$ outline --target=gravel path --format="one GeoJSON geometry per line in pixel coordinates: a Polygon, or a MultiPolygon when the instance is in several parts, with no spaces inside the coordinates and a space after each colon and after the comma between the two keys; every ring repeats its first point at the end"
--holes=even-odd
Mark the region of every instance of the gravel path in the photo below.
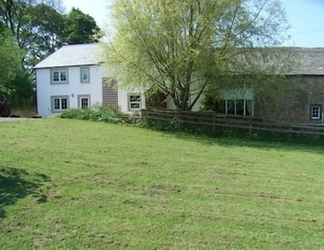
{"type": "Polygon", "coordinates": [[[13,118],[9,117],[11,118],[0,117],[0,122],[9,122],[16,121],[31,120],[36,120],[33,118],[21,118],[11,117],[13,118]]]}

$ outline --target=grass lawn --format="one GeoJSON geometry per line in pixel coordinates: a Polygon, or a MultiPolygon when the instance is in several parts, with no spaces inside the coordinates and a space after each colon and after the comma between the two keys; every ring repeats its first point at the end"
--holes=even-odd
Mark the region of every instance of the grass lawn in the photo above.
{"type": "Polygon", "coordinates": [[[323,147],[277,143],[270,143],[233,139],[196,137],[179,133],[171,134],[127,126],[55,118],[27,121],[0,123],[0,249],[163,249],[324,249],[324,160],[323,147]]]}

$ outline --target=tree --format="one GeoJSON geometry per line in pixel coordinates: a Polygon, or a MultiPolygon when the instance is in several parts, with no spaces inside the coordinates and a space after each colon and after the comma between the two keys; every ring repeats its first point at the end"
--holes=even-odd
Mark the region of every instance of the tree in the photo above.
{"type": "Polygon", "coordinates": [[[62,5],[62,0],[0,0],[0,29],[5,26],[9,29],[17,42],[20,48],[26,50],[22,57],[22,62],[25,68],[30,68],[36,63],[55,51],[65,43],[73,44],[84,43],[89,43],[97,40],[91,38],[100,30],[99,29],[93,17],[85,14],[79,10],[74,8],[68,14],[64,14],[64,9],[62,5]]]}
{"type": "Polygon", "coordinates": [[[93,17],[84,13],[78,9],[74,8],[72,8],[72,9],[68,15],[66,15],[65,24],[65,32],[64,30],[65,36],[65,41],[69,44],[80,44],[96,42],[95,38],[94,40],[94,35],[99,32],[99,28],[96,23],[93,17]]]}
{"type": "Polygon", "coordinates": [[[26,55],[27,65],[34,65],[38,62],[43,59],[50,54],[54,52],[58,48],[62,46],[65,41],[64,32],[65,27],[64,26],[65,16],[57,11],[56,9],[43,3],[28,7],[26,11],[25,19],[28,24],[29,28],[29,34],[31,34],[29,41],[29,48],[26,52],[27,56],[26,55]]]}
{"type": "Polygon", "coordinates": [[[166,0],[162,1],[146,0],[115,0],[111,7],[113,31],[112,42],[105,45],[105,60],[107,64],[114,65],[114,73],[117,80],[127,86],[138,86],[148,89],[158,89],[170,97],[178,109],[190,110],[204,92],[221,88],[224,82],[218,79],[225,79],[227,75],[271,75],[288,69],[290,64],[285,61],[288,57],[282,58],[278,57],[283,53],[277,48],[286,39],[285,32],[289,27],[284,11],[279,1],[275,0],[225,0],[221,1],[209,0],[166,0]],[[281,64],[278,69],[278,59],[281,64]]]}
{"type": "Polygon", "coordinates": [[[19,47],[23,48],[26,44],[30,36],[30,35],[26,29],[25,22],[26,22],[25,15],[26,9],[34,4],[35,4],[36,0],[0,0],[0,21],[11,31],[12,35],[18,43],[19,47]]]}
{"type": "Polygon", "coordinates": [[[99,29],[94,20],[91,16],[87,15],[76,9],[72,9],[70,13],[65,14],[62,4],[62,0],[0,0],[0,32],[1,36],[0,43],[0,65],[2,69],[0,73],[0,90],[7,95],[10,94],[16,104],[21,104],[21,100],[27,100],[34,95],[33,77],[33,72],[32,68],[35,64],[49,55],[59,48],[65,43],[85,43],[95,41],[91,38],[99,29]],[[20,65],[16,64],[19,59],[20,65]]]}
{"type": "Polygon", "coordinates": [[[0,74],[0,96],[7,96],[15,91],[17,89],[11,84],[17,77],[18,73],[21,69],[21,60],[22,52],[19,48],[17,44],[11,35],[10,31],[7,30],[0,35],[0,65],[1,69],[0,74]]]}
{"type": "MultiPolygon", "coordinates": [[[[34,65],[30,65],[29,63],[35,60],[30,60],[36,49],[35,43],[38,39],[38,35],[35,36],[35,32],[37,28],[34,21],[36,19],[38,23],[47,18],[44,14],[48,14],[47,11],[38,13],[35,9],[37,5],[42,5],[40,0],[0,0],[0,21],[6,28],[10,30],[12,35],[21,49],[26,53],[22,54],[21,62],[24,67],[29,68],[34,65]]],[[[57,0],[52,0],[53,4],[57,0]]],[[[43,43],[43,41],[38,41],[39,43],[43,43]]]]}
{"type": "Polygon", "coordinates": [[[70,13],[64,14],[64,8],[62,5],[62,0],[0,0],[0,33],[3,28],[10,30],[12,35],[17,42],[19,47],[26,52],[22,54],[21,62],[24,68],[31,73],[32,66],[52,53],[59,48],[65,43],[74,43],[72,44],[92,42],[91,38],[99,29],[91,16],[87,15],[76,9],[72,9],[70,13]]]}

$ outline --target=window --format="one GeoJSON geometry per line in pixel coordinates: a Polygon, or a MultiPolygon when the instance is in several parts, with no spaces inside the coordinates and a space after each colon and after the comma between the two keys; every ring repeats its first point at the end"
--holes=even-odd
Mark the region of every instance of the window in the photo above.
{"type": "Polygon", "coordinates": [[[90,81],[90,71],[89,67],[83,67],[80,69],[80,73],[81,83],[89,83],[90,81]]]}
{"type": "Polygon", "coordinates": [[[68,109],[69,107],[69,97],[67,96],[52,96],[51,99],[52,107],[52,111],[53,113],[58,112],[60,112],[68,109]]]}
{"type": "Polygon", "coordinates": [[[237,89],[238,90],[227,90],[222,93],[223,101],[221,101],[219,106],[217,112],[228,114],[240,115],[247,116],[254,116],[254,109],[253,94],[253,90],[249,89],[245,89],[241,90],[237,89]]]}
{"type": "Polygon", "coordinates": [[[139,111],[141,108],[141,95],[139,94],[130,94],[129,97],[129,110],[132,111],[139,111]]]}
{"type": "Polygon", "coordinates": [[[58,70],[52,70],[51,73],[51,83],[54,84],[67,84],[68,82],[68,70],[66,69],[60,69],[58,70]]]}
{"type": "Polygon", "coordinates": [[[90,108],[90,95],[79,95],[78,98],[78,108],[81,109],[85,109],[90,108]]]}
{"type": "Polygon", "coordinates": [[[321,120],[322,116],[322,105],[311,105],[310,110],[310,116],[311,120],[321,120]]]}
{"type": "Polygon", "coordinates": [[[254,116],[254,107],[253,100],[239,99],[225,99],[225,100],[221,102],[219,109],[218,108],[217,112],[228,114],[240,115],[247,116],[254,116]]]}

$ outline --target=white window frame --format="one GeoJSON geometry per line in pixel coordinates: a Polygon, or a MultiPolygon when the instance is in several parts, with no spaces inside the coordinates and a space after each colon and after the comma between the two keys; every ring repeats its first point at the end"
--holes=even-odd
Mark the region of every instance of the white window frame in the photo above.
{"type": "Polygon", "coordinates": [[[322,105],[318,104],[312,104],[310,107],[310,119],[313,120],[321,120],[322,118],[322,105]],[[316,109],[317,111],[314,110],[316,109]]]}
{"type": "Polygon", "coordinates": [[[251,114],[248,115],[250,116],[254,116],[254,93],[252,89],[245,88],[243,89],[236,89],[226,90],[222,92],[222,96],[224,101],[225,101],[225,114],[228,114],[228,102],[233,100],[234,104],[234,114],[237,115],[237,101],[239,100],[243,100],[243,116],[247,116],[247,102],[251,100],[251,114]]]}
{"type": "Polygon", "coordinates": [[[90,95],[78,95],[78,108],[81,109],[86,109],[86,108],[82,108],[82,99],[88,99],[88,106],[87,108],[90,108],[91,106],[91,100],[90,95]]]}
{"type": "Polygon", "coordinates": [[[142,107],[142,97],[140,93],[130,93],[132,94],[128,94],[128,110],[131,111],[140,111],[142,107]],[[133,97],[139,97],[139,100],[132,100],[133,97]],[[138,107],[135,108],[131,106],[138,104],[138,107]]]}
{"type": "Polygon", "coordinates": [[[80,70],[80,82],[83,83],[89,83],[90,81],[90,68],[88,67],[81,67],[80,70]],[[84,72],[87,72],[86,75],[87,76],[86,79],[83,78],[84,74],[84,72]]]}
{"type": "Polygon", "coordinates": [[[68,84],[68,69],[54,69],[52,70],[51,71],[51,84],[68,84]],[[55,73],[58,73],[58,80],[55,80],[54,77],[55,73]],[[65,80],[61,78],[63,77],[62,73],[64,74],[65,72],[65,80]]]}
{"type": "Polygon", "coordinates": [[[69,109],[69,97],[68,95],[65,95],[61,96],[51,96],[51,107],[52,113],[58,113],[69,109]],[[59,109],[55,108],[55,100],[59,99],[57,100],[59,100],[59,106],[61,107],[57,108],[59,109]],[[62,108],[63,104],[62,106],[63,103],[62,100],[65,99],[66,99],[66,108],[62,108]]]}
{"type": "Polygon", "coordinates": [[[242,100],[243,100],[243,116],[254,116],[254,101],[250,99],[226,99],[224,100],[225,108],[225,114],[228,114],[228,103],[229,101],[233,101],[234,103],[234,115],[238,115],[237,105],[237,101],[242,100]],[[247,106],[247,102],[250,101],[251,101],[251,113],[248,114],[247,106]]]}

